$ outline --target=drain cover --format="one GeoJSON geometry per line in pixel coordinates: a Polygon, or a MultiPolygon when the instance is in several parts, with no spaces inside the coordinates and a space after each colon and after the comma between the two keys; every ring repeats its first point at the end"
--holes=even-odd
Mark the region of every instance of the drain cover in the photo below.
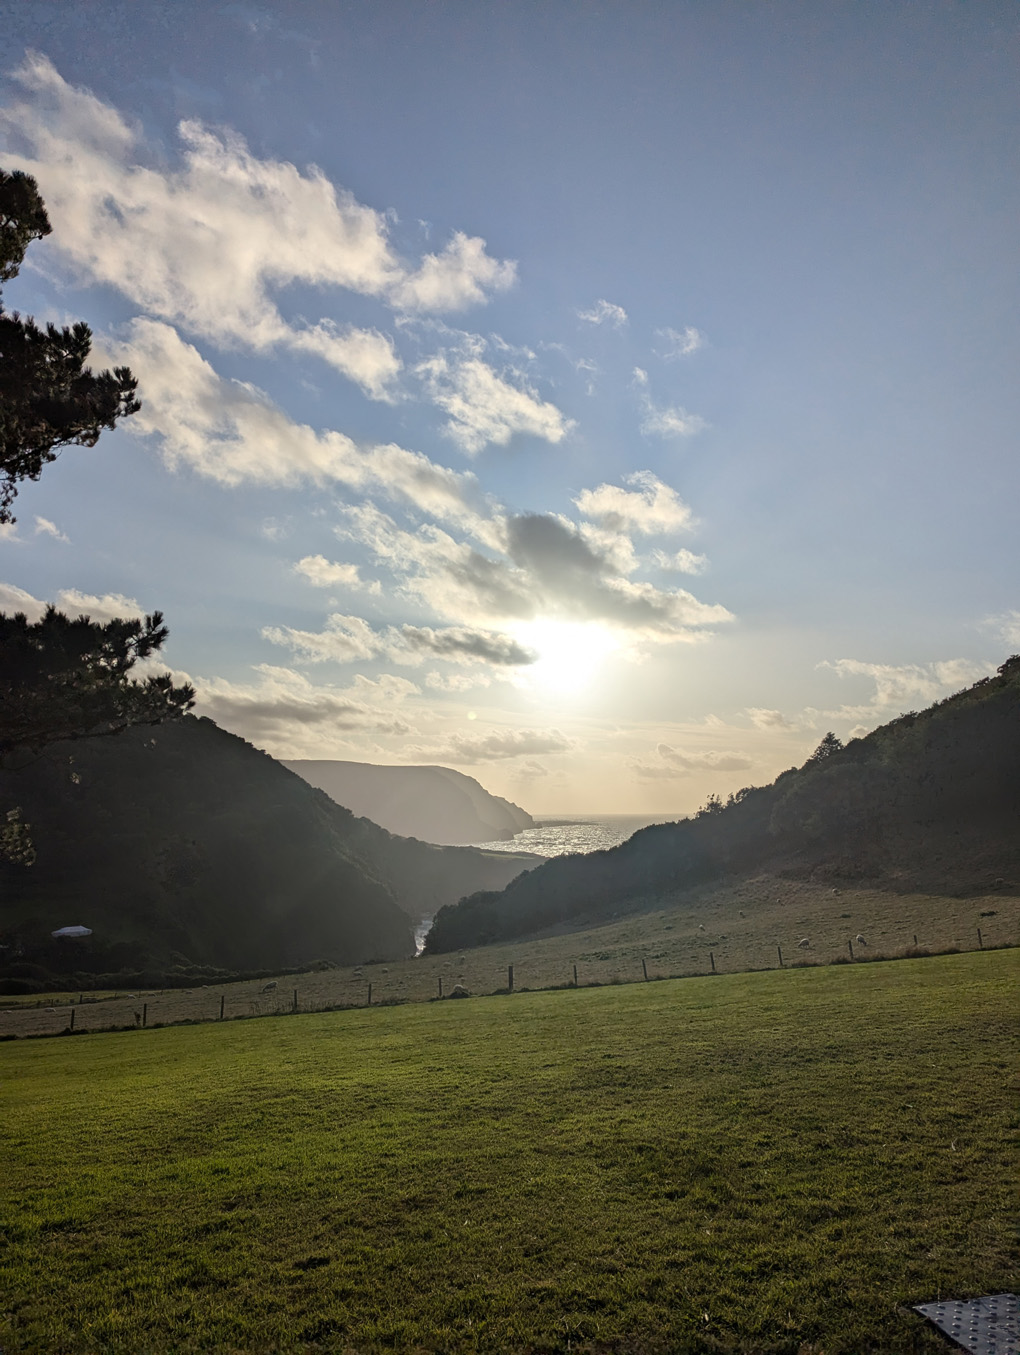
{"type": "Polygon", "coordinates": [[[1005,1293],[976,1298],[968,1301],[947,1301],[915,1305],[913,1309],[928,1319],[954,1342],[975,1355],[1020,1355],[1020,1303],[1016,1294],[1005,1293]]]}

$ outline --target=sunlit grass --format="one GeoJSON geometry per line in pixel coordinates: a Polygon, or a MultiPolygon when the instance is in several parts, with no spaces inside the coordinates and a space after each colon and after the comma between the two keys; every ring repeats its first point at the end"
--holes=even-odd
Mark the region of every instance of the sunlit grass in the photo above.
{"type": "Polygon", "coordinates": [[[934,1351],[945,1347],[900,1305],[940,1294],[1000,1291],[1017,1286],[1016,951],[1002,951],[853,968],[847,966],[358,1011],[0,1045],[1,1346],[8,1351],[46,1351],[553,1350],[934,1351]]]}

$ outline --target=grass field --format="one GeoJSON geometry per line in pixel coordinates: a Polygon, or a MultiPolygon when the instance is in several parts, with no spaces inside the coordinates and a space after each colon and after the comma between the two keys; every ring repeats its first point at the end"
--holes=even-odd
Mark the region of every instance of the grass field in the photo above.
{"type": "MultiPolygon", "coordinates": [[[[507,965],[514,964],[516,987],[536,989],[571,984],[575,965],[580,986],[641,981],[643,961],[651,978],[709,973],[713,960],[721,974],[778,966],[777,946],[782,946],[785,964],[823,964],[849,958],[847,941],[861,932],[869,944],[854,951],[858,959],[901,955],[915,944],[933,950],[978,948],[978,927],[987,946],[1020,943],[1020,894],[1014,886],[971,897],[896,893],[876,888],[841,888],[765,875],[705,887],[593,926],[432,957],[281,977],[274,993],[263,994],[264,980],[114,996],[87,993],[75,1013],[75,1030],[93,1030],[129,1026],[145,1017],[148,1024],[218,1019],[221,996],[226,1018],[262,1015],[291,1007],[295,988],[301,1010],[366,1003],[371,982],[374,1002],[426,1001],[461,982],[473,993],[491,993],[507,986],[507,965]],[[811,944],[803,951],[797,943],[806,936],[811,944]]],[[[75,994],[0,999],[0,1036],[54,1034],[67,1027],[75,994]]]]}
{"type": "Polygon", "coordinates": [[[964,1296],[1018,1287],[1018,952],[998,951],[854,967],[838,966],[309,1015],[0,1045],[0,1344],[5,1352],[562,1351],[935,1352],[946,1345],[902,1305],[940,1295],[964,1296]]]}

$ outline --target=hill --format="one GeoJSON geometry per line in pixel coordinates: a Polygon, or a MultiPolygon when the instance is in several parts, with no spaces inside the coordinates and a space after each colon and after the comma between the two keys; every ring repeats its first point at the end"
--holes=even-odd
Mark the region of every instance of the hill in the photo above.
{"type": "Polygon", "coordinates": [[[460,845],[512,839],[521,830],[535,826],[532,817],[512,802],[487,792],[476,779],[449,768],[437,766],[389,766],[337,760],[286,760],[283,764],[338,803],[394,833],[436,844],[460,845]]]}
{"type": "Polygon", "coordinates": [[[980,891],[996,878],[1020,876],[1020,657],[1014,655],[994,676],[919,713],[911,712],[861,738],[814,755],[802,768],[785,771],[770,786],[741,789],[725,804],[712,800],[693,819],[646,828],[610,851],[554,859],[514,881],[502,893],[482,892],[440,911],[426,941],[430,954],[534,934],[551,927],[596,924],[626,907],[649,907],[718,881],[768,873],[794,879],[868,883],[887,889],[950,892],[980,891]]]}
{"type": "Polygon", "coordinates": [[[413,922],[472,889],[501,887],[532,858],[460,848],[444,848],[400,838],[344,809],[267,755],[207,720],[188,717],[176,723],[57,746],[19,771],[0,772],[0,805],[21,805],[38,853],[34,866],[0,864],[0,931],[9,961],[33,961],[53,971],[165,970],[176,963],[240,970],[290,967],[322,959],[344,964],[414,954],[413,922]],[[53,942],[50,932],[80,922],[94,932],[86,941],[53,942]]]}

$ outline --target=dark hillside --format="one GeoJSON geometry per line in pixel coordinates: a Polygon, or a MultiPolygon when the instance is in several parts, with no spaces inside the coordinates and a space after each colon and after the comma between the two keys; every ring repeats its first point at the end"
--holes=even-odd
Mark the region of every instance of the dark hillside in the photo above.
{"type": "Polygon", "coordinates": [[[513,882],[501,893],[480,893],[440,912],[425,945],[430,954],[525,935],[572,920],[606,918],[623,905],[639,906],[724,877],[766,871],[792,876],[880,882],[886,887],[957,893],[985,887],[991,878],[1020,876],[1020,657],[1012,657],[997,674],[919,714],[910,713],[843,747],[782,774],[772,785],[738,792],[727,805],[712,801],[693,819],[646,828],[616,849],[589,855],[557,858],[513,882]]]}
{"type": "Polygon", "coordinates": [[[473,889],[503,886],[527,859],[471,849],[439,848],[397,837],[351,814],[267,755],[205,719],[188,717],[177,723],[53,747],[21,770],[0,772],[0,806],[21,806],[38,854],[34,866],[0,864],[0,956],[63,971],[163,970],[176,961],[236,970],[284,967],[323,959],[346,963],[414,954],[412,920],[473,889]],[[93,929],[86,941],[52,942],[51,930],[78,923],[93,929]]]}

